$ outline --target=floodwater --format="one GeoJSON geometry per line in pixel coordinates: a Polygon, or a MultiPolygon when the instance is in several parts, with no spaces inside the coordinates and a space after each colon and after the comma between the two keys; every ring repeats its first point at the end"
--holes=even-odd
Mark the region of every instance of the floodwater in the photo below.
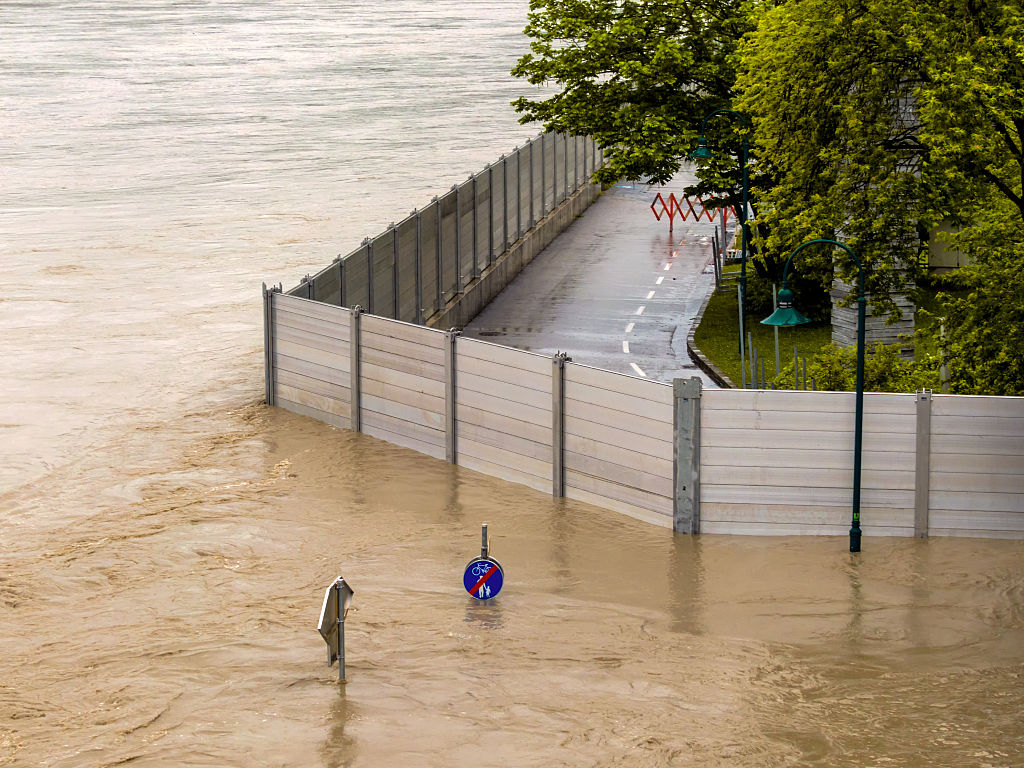
{"type": "Polygon", "coordinates": [[[520,51],[527,2],[237,3],[0,2],[0,393],[0,766],[444,766],[473,763],[525,766],[1014,766],[1024,764],[1024,544],[998,541],[865,539],[865,552],[852,558],[839,538],[682,537],[582,504],[562,501],[263,406],[259,282],[294,281],[533,133],[517,124],[506,103],[525,88],[504,74],[520,51]],[[314,627],[323,589],[341,572],[357,590],[347,626],[349,683],[339,687],[314,627]],[[478,551],[480,522],[489,522],[507,586],[491,604],[474,604],[461,588],[461,567],[478,551]]]}

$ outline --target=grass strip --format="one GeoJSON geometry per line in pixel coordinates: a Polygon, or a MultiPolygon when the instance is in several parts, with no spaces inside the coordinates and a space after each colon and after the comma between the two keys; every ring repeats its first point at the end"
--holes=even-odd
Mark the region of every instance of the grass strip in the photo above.
{"type": "MultiPolygon", "coordinates": [[[[738,313],[736,289],[726,288],[712,296],[694,336],[696,346],[731,380],[739,387],[741,382],[738,330],[738,313]]],[[[793,359],[793,347],[797,347],[800,356],[810,358],[831,341],[831,326],[827,324],[809,324],[800,326],[779,328],[780,363],[783,367],[793,359]]],[[[748,316],[746,330],[751,333],[758,356],[765,358],[765,376],[769,381],[776,377],[773,327],[760,324],[761,318],[748,316]]],[[[748,387],[750,377],[748,368],[748,387]]]]}

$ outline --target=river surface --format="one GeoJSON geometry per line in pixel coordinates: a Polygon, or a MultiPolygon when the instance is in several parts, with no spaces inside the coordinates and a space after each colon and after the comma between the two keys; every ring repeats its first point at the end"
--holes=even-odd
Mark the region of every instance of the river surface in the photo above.
{"type": "Polygon", "coordinates": [[[576,766],[1021,766],[1024,762],[1024,543],[995,541],[869,539],[855,559],[833,538],[681,537],[584,504],[562,501],[262,405],[260,282],[291,284],[535,133],[517,122],[507,102],[527,89],[506,74],[524,47],[525,0],[345,2],[0,2],[0,765],[31,766],[576,766]],[[314,627],[324,588],[341,572],[357,590],[347,630],[349,683],[339,687],[314,627]],[[481,522],[489,523],[507,579],[500,599],[477,605],[461,590],[461,567],[477,551],[481,522]]]}

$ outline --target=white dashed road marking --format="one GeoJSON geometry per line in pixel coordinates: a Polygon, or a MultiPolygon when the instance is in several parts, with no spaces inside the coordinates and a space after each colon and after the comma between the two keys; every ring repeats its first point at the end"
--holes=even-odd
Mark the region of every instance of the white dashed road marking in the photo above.
{"type": "Polygon", "coordinates": [[[661,285],[662,284],[664,280],[664,276],[660,276],[657,280],[656,283],[657,285],[661,285]]]}
{"type": "Polygon", "coordinates": [[[622,344],[623,352],[627,354],[629,353],[629,346],[628,341],[623,340],[622,344]]]}
{"type": "Polygon", "coordinates": [[[635,323],[631,322],[626,326],[625,331],[625,333],[629,333],[633,330],[635,323]]]}
{"type": "Polygon", "coordinates": [[[645,309],[645,305],[641,305],[636,311],[635,314],[638,315],[642,315],[645,309]]]}
{"type": "Polygon", "coordinates": [[[631,366],[638,375],[646,378],[646,375],[642,369],[638,365],[634,363],[630,363],[631,366]]]}
{"type": "Polygon", "coordinates": [[[652,299],[655,295],[655,291],[651,290],[648,294],[646,298],[648,300],[652,299]]]}

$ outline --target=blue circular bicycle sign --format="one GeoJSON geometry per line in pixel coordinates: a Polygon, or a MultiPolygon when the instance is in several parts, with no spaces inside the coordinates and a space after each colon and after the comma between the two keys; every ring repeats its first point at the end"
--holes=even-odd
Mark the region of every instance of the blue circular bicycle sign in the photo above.
{"type": "Polygon", "coordinates": [[[484,600],[495,597],[500,591],[503,585],[503,570],[497,561],[489,557],[478,557],[471,561],[466,567],[464,574],[464,586],[471,596],[480,600],[484,600]]]}

